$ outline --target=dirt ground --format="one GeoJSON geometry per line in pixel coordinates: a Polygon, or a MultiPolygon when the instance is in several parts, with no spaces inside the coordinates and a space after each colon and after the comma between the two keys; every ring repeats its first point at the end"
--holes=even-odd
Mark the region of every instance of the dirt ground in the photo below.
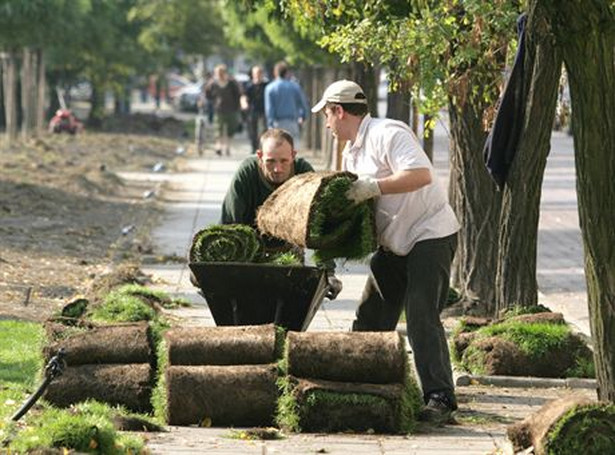
{"type": "Polygon", "coordinates": [[[119,263],[135,261],[139,254],[149,252],[148,233],[160,212],[150,192],[154,189],[132,182],[123,181],[114,173],[120,170],[135,170],[152,171],[156,165],[170,169],[180,160],[177,148],[185,137],[183,124],[173,119],[160,119],[153,116],[138,115],[115,120],[104,127],[110,132],[86,132],[76,135],[48,135],[14,145],[10,149],[0,144],[0,317],[15,317],[31,320],[44,320],[77,295],[84,294],[95,279],[119,263]]]}

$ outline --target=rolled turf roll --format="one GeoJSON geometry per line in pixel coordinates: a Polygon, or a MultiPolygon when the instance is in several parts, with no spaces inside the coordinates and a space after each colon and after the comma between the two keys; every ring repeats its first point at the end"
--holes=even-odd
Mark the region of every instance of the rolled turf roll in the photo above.
{"type": "Polygon", "coordinates": [[[65,326],[57,323],[46,323],[46,331],[51,342],[43,348],[44,359],[48,360],[57,353],[60,348],[64,348],[66,352],[65,360],[68,365],[97,364],[123,364],[150,363],[153,359],[150,331],[147,323],[121,324],[105,326],[93,326],[89,328],[65,326]]]}
{"type": "Polygon", "coordinates": [[[338,257],[342,258],[357,259],[364,257],[376,249],[374,216],[371,202],[367,201],[360,204],[353,204],[344,195],[357,176],[348,172],[311,172],[294,176],[273,192],[258,210],[257,217],[257,225],[261,232],[302,247],[316,250],[316,256],[319,261],[338,257]]]}
{"type": "Polygon", "coordinates": [[[187,425],[196,424],[204,426],[271,426],[273,422],[278,394],[276,364],[268,365],[208,366],[170,366],[166,372],[167,398],[167,413],[168,423],[172,425],[187,425]]]}
{"type": "Polygon", "coordinates": [[[304,378],[315,378],[334,381],[383,384],[390,383],[403,383],[407,374],[407,356],[403,339],[397,332],[289,332],[287,336],[286,353],[288,375],[304,378]]]}
{"type": "Polygon", "coordinates": [[[80,365],[67,367],[63,373],[51,382],[44,396],[45,399],[55,406],[64,407],[90,399],[96,400],[113,405],[121,405],[135,412],[151,412],[152,370],[150,363],[145,364],[103,365],[80,365]]]}
{"type": "Polygon", "coordinates": [[[186,327],[172,329],[166,332],[165,337],[168,353],[168,365],[239,365],[266,364],[276,362],[282,354],[283,333],[272,324],[253,326],[207,327],[186,327]]]}
{"type": "Polygon", "coordinates": [[[533,446],[535,455],[557,454],[562,455],[573,455],[580,454],[595,455],[613,453],[615,446],[615,407],[614,403],[596,402],[574,394],[548,402],[537,412],[527,417],[522,421],[508,427],[507,434],[513,445],[515,452],[523,450],[533,446]]]}
{"type": "Polygon", "coordinates": [[[193,239],[189,254],[190,262],[252,262],[256,261],[261,253],[262,247],[260,237],[254,229],[247,225],[235,224],[228,225],[213,225],[205,228],[196,233],[193,239]]]}
{"type": "Polygon", "coordinates": [[[389,384],[364,384],[300,379],[290,377],[278,407],[277,422],[282,428],[292,431],[315,432],[328,432],[351,431],[362,432],[370,430],[379,433],[409,433],[414,429],[418,410],[419,395],[418,388],[399,383],[389,384]]]}

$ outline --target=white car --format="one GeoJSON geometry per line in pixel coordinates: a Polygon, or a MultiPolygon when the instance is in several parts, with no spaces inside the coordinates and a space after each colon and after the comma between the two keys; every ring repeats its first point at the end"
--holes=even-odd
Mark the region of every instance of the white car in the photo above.
{"type": "Polygon", "coordinates": [[[179,89],[173,99],[174,108],[179,111],[198,112],[198,107],[197,102],[202,93],[204,81],[201,80],[197,82],[189,84],[179,89]]]}

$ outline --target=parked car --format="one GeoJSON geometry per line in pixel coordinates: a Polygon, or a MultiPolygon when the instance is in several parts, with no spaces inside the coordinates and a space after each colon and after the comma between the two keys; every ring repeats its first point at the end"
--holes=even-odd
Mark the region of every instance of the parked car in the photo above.
{"type": "Polygon", "coordinates": [[[176,95],[173,99],[173,105],[176,110],[187,112],[198,112],[198,107],[197,103],[203,89],[204,81],[202,80],[189,84],[179,89],[176,93],[176,95]]]}

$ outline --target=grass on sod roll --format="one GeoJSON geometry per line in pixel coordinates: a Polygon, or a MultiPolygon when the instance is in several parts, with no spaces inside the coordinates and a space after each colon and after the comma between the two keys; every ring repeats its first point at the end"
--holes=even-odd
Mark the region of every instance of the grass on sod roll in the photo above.
{"type": "Polygon", "coordinates": [[[177,298],[171,298],[168,293],[160,290],[156,290],[148,287],[136,284],[128,284],[120,286],[116,289],[119,294],[130,295],[138,297],[150,302],[157,304],[166,309],[174,309],[180,307],[186,307],[191,305],[187,299],[177,298]]]}
{"type": "Polygon", "coordinates": [[[168,417],[167,396],[166,377],[165,372],[168,366],[168,351],[165,339],[161,339],[156,348],[157,370],[156,384],[152,392],[152,405],[154,416],[159,423],[166,424],[168,417]]]}
{"type": "Polygon", "coordinates": [[[349,202],[345,195],[353,182],[348,176],[342,176],[331,179],[324,188],[317,202],[314,206],[309,228],[309,243],[316,250],[314,256],[315,260],[320,262],[335,258],[362,259],[375,250],[375,231],[371,201],[366,201],[359,204],[353,204],[349,202]]]}
{"type": "Polygon", "coordinates": [[[190,262],[256,262],[262,251],[262,245],[259,237],[256,231],[250,226],[238,224],[230,224],[228,225],[212,225],[203,229],[196,233],[193,239],[189,255],[190,262]]]}
{"type": "Polygon", "coordinates": [[[615,438],[615,405],[611,403],[598,403],[590,405],[575,406],[559,419],[547,435],[547,455],[574,455],[583,453],[592,454],[602,454],[613,453],[615,438]]]}
{"type": "MultiPolygon", "coordinates": [[[[513,343],[531,360],[540,361],[560,347],[567,344],[573,335],[569,327],[564,324],[538,323],[527,323],[515,321],[506,321],[476,329],[476,336],[464,352],[461,361],[461,367],[475,374],[484,374],[484,355],[473,346],[476,341],[494,336],[513,343]]],[[[582,351],[578,351],[575,365],[565,373],[565,377],[595,377],[593,359],[582,356],[582,351]]]]}

